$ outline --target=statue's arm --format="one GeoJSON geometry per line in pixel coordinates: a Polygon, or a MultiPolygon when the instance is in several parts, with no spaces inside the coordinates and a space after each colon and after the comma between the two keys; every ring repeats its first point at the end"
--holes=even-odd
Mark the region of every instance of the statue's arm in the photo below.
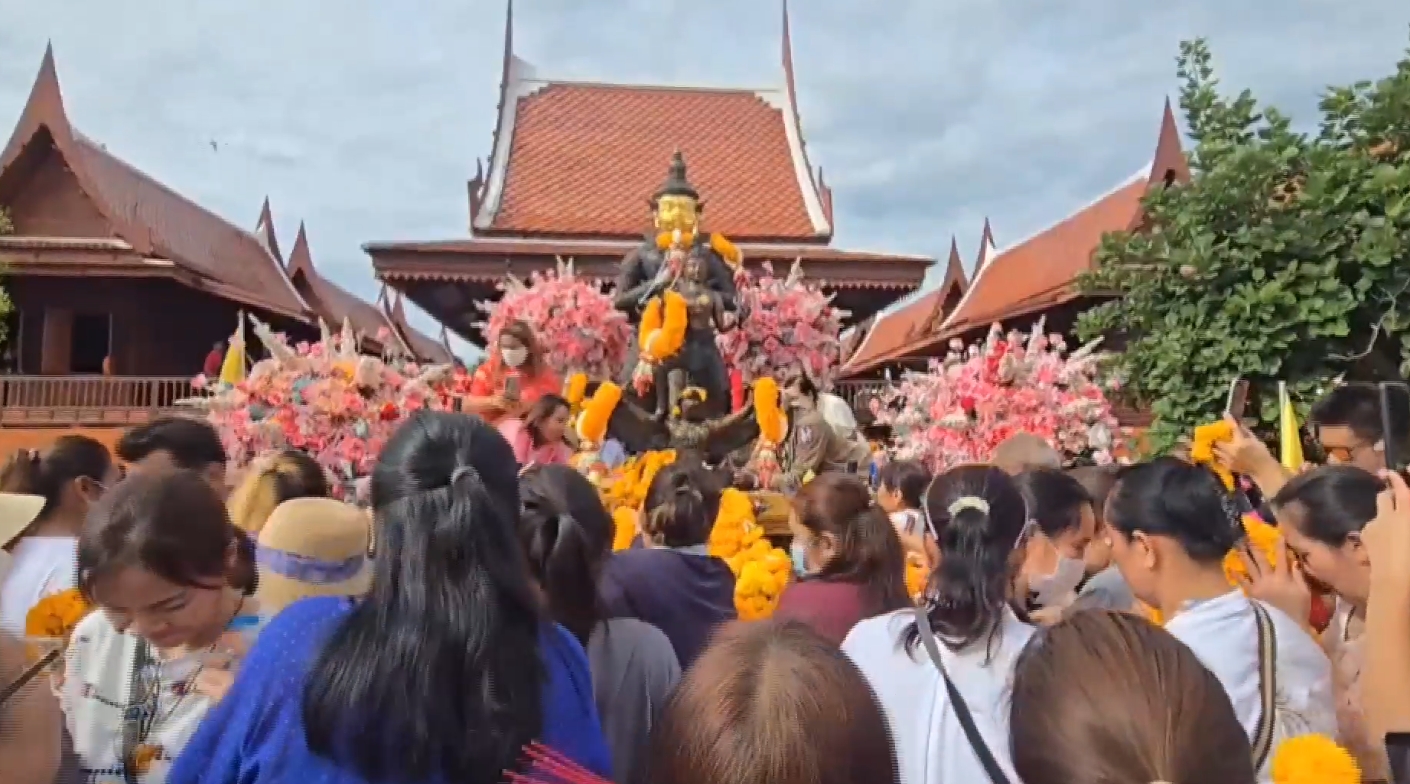
{"type": "Polygon", "coordinates": [[[638,309],[638,303],[641,295],[650,284],[643,272],[638,249],[633,249],[622,259],[614,288],[614,304],[617,309],[634,314],[638,309]]]}
{"type": "Polygon", "coordinates": [[[726,261],[711,249],[710,253],[711,263],[711,287],[720,295],[722,306],[726,311],[734,311],[737,306],[738,291],[735,285],[733,270],[726,261]]]}

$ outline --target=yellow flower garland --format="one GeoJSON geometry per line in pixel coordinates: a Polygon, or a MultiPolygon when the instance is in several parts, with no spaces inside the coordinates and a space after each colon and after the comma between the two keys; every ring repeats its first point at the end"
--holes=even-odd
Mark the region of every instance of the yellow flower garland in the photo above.
{"type": "Polygon", "coordinates": [[[1217,474],[1228,490],[1234,490],[1234,477],[1229,471],[1215,461],[1213,449],[1215,444],[1231,441],[1234,435],[1233,425],[1226,421],[1221,421],[1196,427],[1189,454],[1191,461],[1197,464],[1207,466],[1217,474]]]}
{"type": "Polygon", "coordinates": [[[630,507],[620,506],[613,510],[612,516],[614,524],[614,534],[612,548],[613,552],[629,549],[637,534],[638,511],[630,507]]]}
{"type": "Polygon", "coordinates": [[[741,250],[723,235],[714,231],[710,236],[710,246],[716,253],[732,267],[737,268],[743,259],[741,250]]]}
{"type": "Polygon", "coordinates": [[[919,553],[907,553],[905,569],[905,583],[908,594],[914,600],[919,601],[928,581],[929,571],[919,553]]]}
{"type": "Polygon", "coordinates": [[[579,372],[570,376],[564,388],[564,397],[572,410],[576,412],[580,407],[584,400],[588,383],[586,374],[579,372]]]}
{"type": "Polygon", "coordinates": [[[686,302],[678,292],[668,290],[660,297],[652,299],[643,314],[639,336],[639,347],[642,358],[653,363],[659,363],[675,355],[683,344],[688,324],[688,314],[686,302]]]}
{"type": "Polygon", "coordinates": [[[622,388],[611,382],[602,382],[592,397],[583,404],[575,429],[580,441],[592,445],[599,446],[604,443],[609,422],[616,407],[622,399],[622,388]]]}
{"type": "Polygon", "coordinates": [[[92,607],[76,588],[66,590],[43,598],[27,612],[25,622],[25,633],[26,637],[66,638],[78,623],[91,611],[92,607]]]}
{"type": "Polygon", "coordinates": [[[1318,734],[1308,734],[1287,739],[1280,743],[1272,759],[1270,771],[1274,784],[1361,784],[1361,772],[1353,756],[1329,737],[1318,734]]]}
{"type": "Polygon", "coordinates": [[[776,381],[768,376],[757,379],[754,383],[754,403],[757,422],[761,430],[760,438],[775,445],[782,442],[787,428],[787,421],[780,404],[780,391],[776,381]]]}

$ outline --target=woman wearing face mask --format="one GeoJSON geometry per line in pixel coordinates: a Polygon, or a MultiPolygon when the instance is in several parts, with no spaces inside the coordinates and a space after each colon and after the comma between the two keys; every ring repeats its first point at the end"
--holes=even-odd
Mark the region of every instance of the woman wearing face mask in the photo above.
{"type": "Polygon", "coordinates": [[[1369,554],[1361,539],[1361,530],[1377,516],[1377,496],[1384,484],[1378,476],[1353,465],[1328,465],[1300,474],[1284,485],[1270,503],[1289,550],[1297,557],[1308,577],[1327,586],[1335,594],[1337,607],[1331,623],[1322,636],[1322,643],[1332,662],[1340,741],[1355,755],[1366,782],[1385,781],[1391,777],[1382,737],[1374,737],[1367,727],[1362,706],[1361,676],[1364,659],[1365,612],[1371,585],[1369,554]]]}
{"type": "Polygon", "coordinates": [[[1023,566],[1020,572],[1018,597],[1027,597],[1028,606],[1037,621],[1054,622],[1065,607],[1072,602],[1077,588],[1085,574],[1084,550],[1094,535],[1096,523],[1091,497],[1081,483],[1061,470],[1041,468],[1026,471],[1016,476],[1015,481],[1026,502],[1031,527],[1023,551],[1023,566]]]}
{"type": "Polygon", "coordinates": [[[89,508],[109,485],[116,481],[118,473],[108,449],[100,443],[86,436],[70,435],[58,438],[46,453],[25,450],[15,455],[0,471],[0,491],[30,497],[6,505],[17,510],[10,520],[21,525],[13,526],[7,541],[0,539],[0,545],[9,551],[10,566],[0,586],[0,629],[22,636],[28,610],[45,597],[74,587],[74,566],[78,545],[78,536],[89,508]],[[29,514],[19,514],[27,505],[29,514]]]}
{"type": "Polygon", "coordinates": [[[498,335],[496,349],[475,372],[471,382],[468,396],[463,399],[462,407],[465,412],[477,414],[491,424],[498,425],[509,419],[521,418],[544,394],[557,394],[561,388],[561,382],[545,362],[542,349],[532,328],[526,322],[516,321],[505,326],[498,335]]]}
{"type": "Polygon", "coordinates": [[[230,688],[235,664],[262,623],[254,597],[254,544],[232,523],[222,499],[201,474],[189,471],[136,474],[118,483],[91,511],[80,537],[77,562],[78,587],[97,609],[77,625],[67,650],[61,700],[83,770],[90,784],[159,784],[210,708],[230,688]]]}
{"type": "Polygon", "coordinates": [[[802,487],[793,499],[793,513],[788,521],[793,535],[791,549],[795,572],[800,578],[785,589],[773,617],[802,621],[839,646],[857,621],[911,605],[904,583],[904,557],[900,540],[886,515],[872,503],[866,484],[860,477],[842,474],[823,474],[802,487]]]}

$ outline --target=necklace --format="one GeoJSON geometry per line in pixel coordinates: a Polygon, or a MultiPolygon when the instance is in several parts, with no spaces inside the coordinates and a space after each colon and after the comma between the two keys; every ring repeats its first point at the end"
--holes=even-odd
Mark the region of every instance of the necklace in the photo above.
{"type": "MultiPolygon", "coordinates": [[[[218,635],[215,641],[198,653],[195,669],[186,677],[169,686],[175,698],[165,712],[161,711],[161,698],[166,688],[162,674],[164,663],[153,655],[151,645],[144,640],[139,642],[134,659],[133,697],[125,713],[122,742],[123,748],[124,776],[130,784],[135,784],[150,771],[152,763],[161,757],[165,751],[162,745],[148,742],[152,735],[175,714],[192,691],[196,680],[205,668],[204,657],[214,652],[221,639],[218,635]]],[[[244,607],[245,599],[242,595],[226,627],[238,618],[244,607]]]]}

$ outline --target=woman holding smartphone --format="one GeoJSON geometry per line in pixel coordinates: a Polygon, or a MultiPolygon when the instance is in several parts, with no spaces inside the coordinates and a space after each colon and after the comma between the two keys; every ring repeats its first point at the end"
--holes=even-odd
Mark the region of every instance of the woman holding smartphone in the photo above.
{"type": "Polygon", "coordinates": [[[542,348],[532,328],[526,322],[516,321],[508,324],[501,330],[495,342],[491,356],[476,370],[471,382],[468,396],[463,399],[461,410],[478,415],[493,425],[502,425],[506,419],[520,419],[544,394],[558,394],[562,382],[546,363],[542,348]]]}

